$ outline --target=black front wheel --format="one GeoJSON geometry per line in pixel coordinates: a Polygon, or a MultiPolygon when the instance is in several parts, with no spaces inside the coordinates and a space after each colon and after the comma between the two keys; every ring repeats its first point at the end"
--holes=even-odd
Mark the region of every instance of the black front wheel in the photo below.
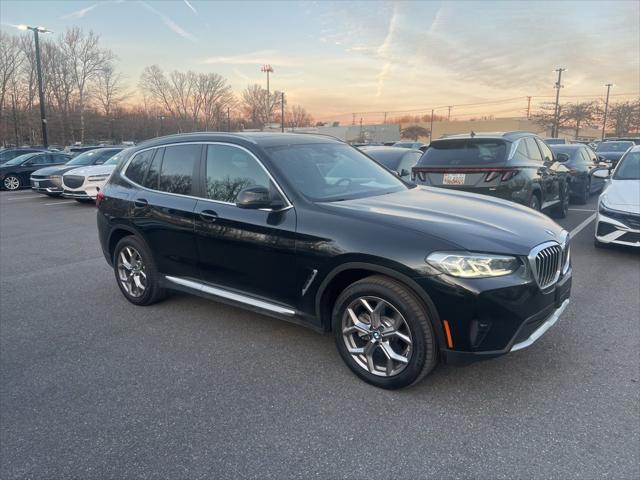
{"type": "Polygon", "coordinates": [[[559,202],[555,208],[554,206],[554,216],[557,218],[566,218],[568,213],[569,205],[569,190],[567,182],[563,182],[559,185],[560,191],[559,198],[559,202]]]}
{"type": "Polygon", "coordinates": [[[379,387],[389,389],[397,389],[416,383],[426,376],[436,366],[438,355],[436,340],[427,310],[413,292],[399,282],[384,276],[371,276],[354,283],[343,291],[337,300],[333,311],[332,324],[338,351],[346,364],[355,374],[365,381],[379,387]]]}
{"type": "Polygon", "coordinates": [[[590,181],[587,181],[585,184],[583,189],[580,194],[578,198],[578,203],[583,205],[587,203],[589,199],[590,195],[590,181]]]}

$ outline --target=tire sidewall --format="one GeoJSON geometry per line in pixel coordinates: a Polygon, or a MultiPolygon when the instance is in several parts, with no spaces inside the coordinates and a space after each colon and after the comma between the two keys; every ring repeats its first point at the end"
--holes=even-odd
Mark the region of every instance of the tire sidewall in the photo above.
{"type": "Polygon", "coordinates": [[[436,355],[436,344],[435,337],[426,312],[416,312],[394,291],[378,284],[364,282],[347,288],[339,297],[334,307],[332,315],[332,326],[338,351],[346,364],[355,374],[366,382],[382,388],[392,389],[404,387],[410,385],[419,379],[428,360],[427,355],[436,355]],[[366,371],[355,362],[349,353],[342,337],[342,317],[345,310],[350,303],[357,298],[364,296],[372,296],[381,298],[392,304],[404,317],[410,329],[412,338],[412,351],[409,363],[403,371],[392,377],[383,377],[374,375],[366,371]],[[428,331],[424,329],[422,323],[416,320],[416,315],[423,315],[426,319],[428,331]]]}
{"type": "Polygon", "coordinates": [[[158,288],[157,281],[158,276],[154,261],[145,243],[135,236],[131,235],[123,238],[118,242],[114,250],[114,254],[112,260],[114,273],[118,287],[127,300],[136,305],[147,305],[153,302],[154,294],[158,288]],[[136,249],[142,258],[145,268],[145,272],[147,276],[147,287],[143,295],[139,297],[134,297],[128,294],[121,284],[118,274],[117,259],[120,252],[125,246],[130,246],[136,249]]]}

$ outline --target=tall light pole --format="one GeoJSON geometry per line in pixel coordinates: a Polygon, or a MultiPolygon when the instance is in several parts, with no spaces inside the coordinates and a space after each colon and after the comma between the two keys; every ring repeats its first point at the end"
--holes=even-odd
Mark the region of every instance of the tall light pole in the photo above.
{"type": "Polygon", "coordinates": [[[560,111],[559,108],[559,100],[560,90],[563,86],[562,87],[561,81],[562,73],[568,69],[561,67],[554,70],[556,72],[558,72],[558,79],[554,87],[557,89],[556,95],[554,115],[554,122],[552,134],[552,137],[555,138],[558,136],[560,111]]]}
{"type": "Polygon", "coordinates": [[[271,122],[270,121],[270,103],[271,105],[270,98],[269,75],[274,72],[273,68],[268,64],[266,64],[261,67],[261,71],[265,73],[266,73],[267,83],[267,109],[266,113],[267,117],[267,123],[271,122]]]}
{"type": "Polygon", "coordinates": [[[611,83],[605,84],[607,88],[606,98],[605,102],[605,106],[603,122],[602,129],[601,140],[604,140],[608,111],[608,104],[609,100],[610,88],[614,85],[611,83]]]}
{"type": "Polygon", "coordinates": [[[24,25],[20,25],[17,27],[21,30],[30,30],[34,32],[35,46],[36,62],[38,82],[39,97],[43,144],[44,148],[48,148],[47,123],[45,111],[45,106],[42,73],[39,42],[39,33],[53,33],[42,26],[35,27],[24,25]]]}
{"type": "Polygon", "coordinates": [[[285,105],[284,92],[281,92],[281,132],[284,133],[285,125],[285,105]]]}
{"type": "Polygon", "coordinates": [[[453,107],[454,106],[449,106],[447,107],[448,109],[448,114],[447,121],[450,121],[451,115],[451,111],[453,107]]]}
{"type": "Polygon", "coordinates": [[[434,109],[432,109],[431,112],[430,125],[429,140],[430,144],[432,142],[433,130],[434,113],[434,109]]]}

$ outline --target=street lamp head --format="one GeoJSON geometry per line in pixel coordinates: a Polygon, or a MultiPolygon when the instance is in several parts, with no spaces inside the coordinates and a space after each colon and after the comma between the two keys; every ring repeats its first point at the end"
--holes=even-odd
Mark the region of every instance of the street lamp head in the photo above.
{"type": "Polygon", "coordinates": [[[267,64],[263,65],[261,68],[262,73],[263,72],[268,72],[273,73],[274,71],[271,65],[267,64]]]}

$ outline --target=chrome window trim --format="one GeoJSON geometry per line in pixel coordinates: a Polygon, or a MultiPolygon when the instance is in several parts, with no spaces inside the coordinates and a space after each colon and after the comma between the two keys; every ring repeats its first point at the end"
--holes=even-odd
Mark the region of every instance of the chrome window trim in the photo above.
{"type": "Polygon", "coordinates": [[[294,310],[266,301],[258,299],[217,287],[210,286],[203,283],[190,280],[184,278],[165,275],[165,279],[173,283],[180,285],[215,296],[223,298],[255,307],[283,315],[293,316],[297,313],[294,310]]]}
{"type": "Polygon", "coordinates": [[[224,145],[234,147],[243,150],[256,160],[259,165],[267,174],[286,203],[284,207],[277,209],[258,209],[262,211],[279,212],[293,208],[293,205],[274,178],[257,156],[243,146],[227,142],[205,141],[194,141],[192,142],[179,142],[148,147],[135,152],[125,163],[121,169],[121,177],[131,184],[137,187],[151,192],[189,198],[221,204],[235,206],[239,209],[235,203],[194,196],[192,195],[179,194],[152,189],[143,186],[133,181],[126,176],[126,171],[132,161],[137,155],[149,150],[165,148],[170,146],[191,145],[224,145]]]}

